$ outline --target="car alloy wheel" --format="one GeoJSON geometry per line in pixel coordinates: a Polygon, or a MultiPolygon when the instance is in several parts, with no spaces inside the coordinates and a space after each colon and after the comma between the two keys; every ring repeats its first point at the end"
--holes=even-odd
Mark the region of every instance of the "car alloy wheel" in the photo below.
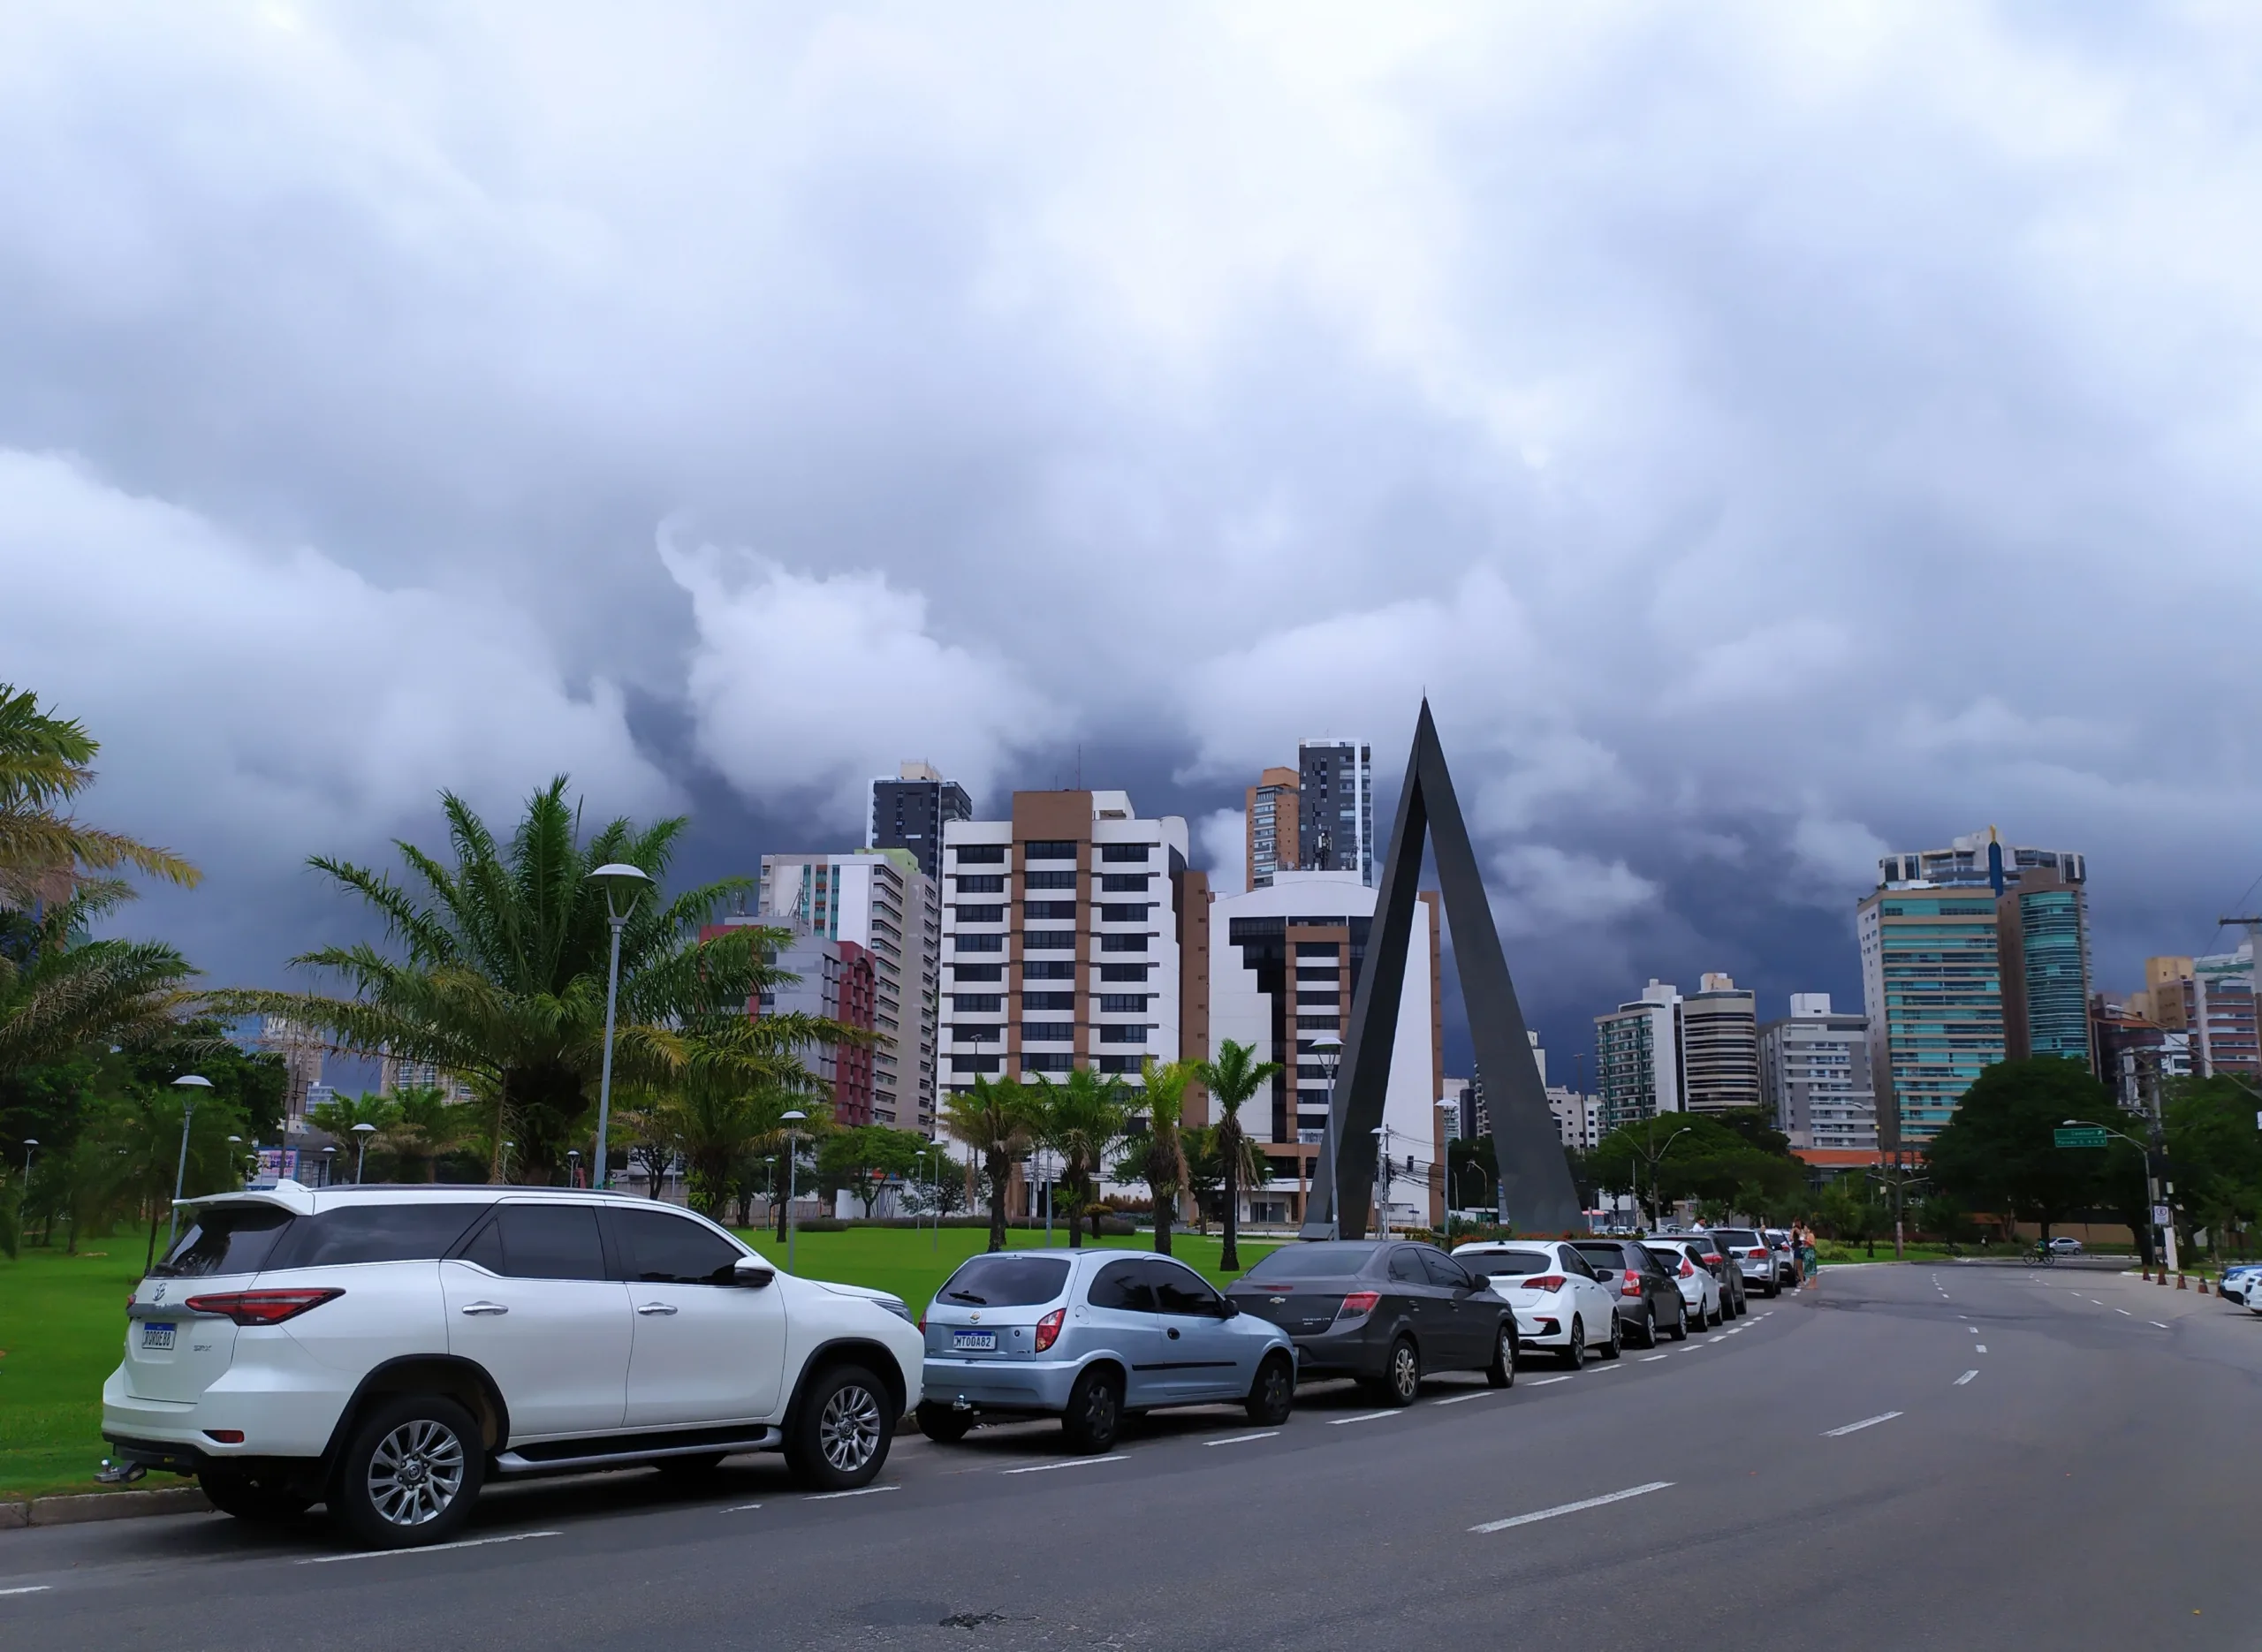
{"type": "Polygon", "coordinates": [[[1292,1365],[1287,1358],[1277,1355],[1269,1357],[1260,1368],[1244,1408],[1250,1421],[1264,1426],[1274,1426],[1286,1421],[1294,1408],[1294,1378],[1292,1365]]]}
{"type": "Polygon", "coordinates": [[[1623,1322],[1613,1311],[1611,1316],[1610,1340],[1602,1353],[1604,1360],[1616,1360],[1621,1357],[1624,1343],[1624,1330],[1623,1322]]]}
{"type": "Polygon", "coordinates": [[[391,1527],[411,1528],[427,1525],[447,1512],[463,1489],[466,1457],[462,1442],[453,1430],[440,1421],[419,1418],[402,1422],[385,1435],[371,1455],[366,1475],[368,1498],[376,1514],[391,1527]]]}
{"type": "Polygon", "coordinates": [[[1486,1370],[1488,1383],[1496,1389],[1514,1386],[1516,1372],[1516,1327],[1512,1318],[1497,1327],[1493,1357],[1486,1370]]]}
{"type": "Polygon", "coordinates": [[[853,1474],[860,1472],[879,1450],[883,1433],[881,1404],[868,1386],[852,1381],[836,1389],[824,1404],[818,1424],[818,1446],[827,1463],[839,1474],[853,1474]]]}
{"type": "Polygon", "coordinates": [[[1586,1360],[1586,1344],[1583,1325],[1575,1315],[1568,1343],[1565,1351],[1564,1360],[1568,1368],[1575,1371],[1583,1368],[1586,1360]]]}
{"type": "Polygon", "coordinates": [[[1121,1418],[1122,1396],[1119,1382],[1104,1368],[1090,1368],[1082,1375],[1072,1390],[1062,1420],[1064,1431],[1073,1450],[1089,1453],[1105,1452],[1115,1442],[1121,1418]]]}
{"type": "Polygon", "coordinates": [[[1659,1332],[1653,1304],[1644,1304],[1643,1311],[1641,1344],[1644,1348],[1653,1348],[1658,1345],[1659,1332]]]}
{"type": "Polygon", "coordinates": [[[1411,1340],[1401,1338],[1392,1346],[1387,1370],[1387,1391],[1390,1402],[1400,1406],[1411,1405],[1418,1396],[1421,1371],[1418,1354],[1411,1340]]]}

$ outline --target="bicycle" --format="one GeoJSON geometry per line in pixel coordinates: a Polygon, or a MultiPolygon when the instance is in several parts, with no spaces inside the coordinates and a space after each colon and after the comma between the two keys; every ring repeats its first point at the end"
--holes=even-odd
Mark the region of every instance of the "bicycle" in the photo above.
{"type": "Polygon", "coordinates": [[[2057,1254],[2046,1246],[2038,1245],[2036,1248],[2022,1253],[2023,1264],[2030,1267],[2038,1266],[2047,1267],[2054,1265],[2057,1254]]]}

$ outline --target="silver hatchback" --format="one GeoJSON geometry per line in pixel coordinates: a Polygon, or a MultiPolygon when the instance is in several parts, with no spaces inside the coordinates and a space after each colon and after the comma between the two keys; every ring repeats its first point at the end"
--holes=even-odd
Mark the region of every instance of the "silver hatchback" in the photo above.
{"type": "Polygon", "coordinates": [[[1097,1250],[993,1252],[969,1259],[947,1281],[924,1315],[925,1356],[919,1425],[928,1437],[948,1444],[981,1421],[1058,1415],[1071,1448],[1092,1453],[1111,1448],[1124,1416],[1165,1406],[1227,1402],[1243,1404],[1251,1421],[1270,1427],[1285,1421],[1293,1407],[1296,1373],[1294,1345],[1282,1329],[1240,1311],[1191,1269],[1165,1256],[1097,1250]]]}

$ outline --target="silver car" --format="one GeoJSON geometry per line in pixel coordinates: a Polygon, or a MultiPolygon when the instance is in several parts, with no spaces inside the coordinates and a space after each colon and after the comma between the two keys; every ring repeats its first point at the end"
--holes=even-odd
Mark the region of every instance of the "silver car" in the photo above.
{"type": "Polygon", "coordinates": [[[1741,1270],[1746,1288],[1769,1298],[1776,1297],[1787,1284],[1795,1284],[1790,1266],[1764,1232],[1750,1229],[1713,1228],[1709,1232],[1741,1270]]]}
{"type": "Polygon", "coordinates": [[[916,1414],[922,1433],[941,1443],[957,1441],[979,1422],[1058,1415],[1071,1449],[1091,1453],[1111,1449],[1124,1416],[1170,1406],[1239,1402],[1253,1422],[1271,1427],[1286,1420],[1293,1407],[1296,1375],[1295,1348],[1285,1330],[1241,1312],[1191,1269],[1167,1257],[1096,1248],[1083,1251],[1006,1251],[973,1257],[952,1275],[926,1312],[923,1398],[916,1414]]]}

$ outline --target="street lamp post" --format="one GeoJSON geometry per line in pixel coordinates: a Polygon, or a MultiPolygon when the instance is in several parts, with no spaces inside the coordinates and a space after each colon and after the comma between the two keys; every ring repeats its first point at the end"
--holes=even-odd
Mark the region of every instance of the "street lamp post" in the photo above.
{"type": "MultiPolygon", "coordinates": [[[[1444,1142],[1439,1167],[1439,1183],[1441,1190],[1441,1229],[1445,1243],[1440,1248],[1450,1250],[1452,1212],[1450,1161],[1451,1137],[1444,1142]]],[[[1435,1104],[1441,1114],[1450,1111],[1458,1112],[1459,1102],[1452,1098],[1440,1098],[1435,1104]]]]}
{"type": "Polygon", "coordinates": [[[569,1149],[569,1185],[577,1186],[581,1185],[580,1163],[582,1155],[579,1149],[569,1149]]]}
{"type": "MultiPolygon", "coordinates": [[[[1654,1208],[1658,1198],[1657,1167],[1679,1136],[1693,1132],[1693,1125],[1685,1125],[1677,1130],[1659,1148],[1643,1154],[1650,1171],[1651,1202],[1654,1208]]],[[[1638,1206],[1639,1194],[1637,1188],[1636,1195],[1638,1206]]],[[[1656,1214],[1653,1208],[1652,1216],[1656,1214]]]]}
{"type": "Polygon", "coordinates": [[[799,1124],[806,1119],[806,1114],[799,1110],[789,1110],[780,1116],[786,1125],[788,1145],[788,1182],[786,1211],[789,1274],[795,1272],[795,1252],[797,1228],[793,1210],[798,1156],[799,1124]]]}
{"type": "MultiPolygon", "coordinates": [[[[2139,1163],[2143,1177],[2147,1216],[2153,1215],[2154,1190],[2147,1144],[2121,1132],[2086,1120],[2069,1118],[2062,1121],[2061,1128],[2079,1127],[2094,1128],[2137,1148],[2139,1151],[2139,1163]]],[[[2165,1265],[2168,1271],[2180,1271],[2172,1210],[2169,1222],[2164,1224],[2153,1224],[2162,1236],[2165,1265]]]]}
{"type": "Polygon", "coordinates": [[[26,1150],[25,1169],[25,1178],[27,1186],[32,1170],[34,1152],[40,1144],[37,1138],[26,1138],[24,1143],[26,1150]]]}
{"type": "Polygon", "coordinates": [[[177,1171],[175,1194],[169,1230],[169,1250],[178,1233],[178,1206],[184,1194],[186,1161],[191,1123],[199,1091],[212,1088],[209,1080],[199,1075],[187,1074],[176,1079],[173,1082],[176,1087],[184,1087],[188,1093],[184,1099],[184,1117],[177,1171]]]}
{"type": "Polygon", "coordinates": [[[363,1183],[366,1157],[366,1149],[369,1137],[376,1132],[376,1126],[372,1123],[365,1121],[354,1125],[352,1128],[357,1138],[356,1186],[363,1183]]]}
{"type": "Polygon", "coordinates": [[[332,1186],[335,1157],[338,1148],[333,1145],[323,1148],[323,1186],[332,1186]]]}
{"type": "Polygon", "coordinates": [[[609,974],[601,1072],[600,1111],[595,1161],[596,1186],[606,1186],[610,1095],[617,1003],[618,981],[623,929],[650,878],[640,868],[615,861],[599,867],[588,875],[604,891],[611,932],[609,974]],[[626,897],[626,906],[618,903],[620,894],[626,897]]]}
{"type": "MultiPolygon", "coordinates": [[[[1322,1067],[1329,1098],[1328,1113],[1323,1126],[1320,1161],[1328,1164],[1331,1180],[1324,1194],[1329,1238],[1340,1238],[1340,1218],[1335,1190],[1338,1171],[1332,1159],[1332,1127],[1335,1102],[1334,1087],[1343,1048],[1339,1038],[1324,1034],[1311,1042],[1310,1054],[1322,1067]]],[[[1309,1216],[1308,1190],[1306,1216],[1309,1216]]]]}

